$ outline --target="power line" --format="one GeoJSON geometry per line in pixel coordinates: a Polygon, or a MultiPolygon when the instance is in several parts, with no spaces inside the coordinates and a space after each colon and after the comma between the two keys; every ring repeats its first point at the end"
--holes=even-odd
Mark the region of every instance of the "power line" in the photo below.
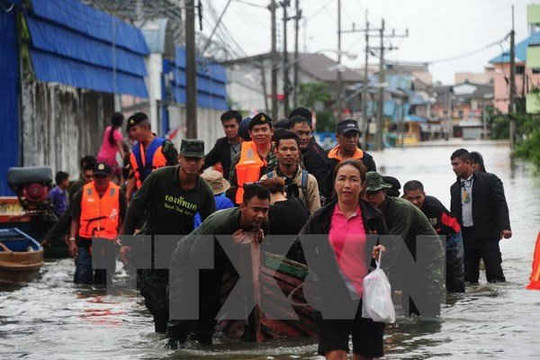
{"type": "Polygon", "coordinates": [[[430,61],[425,62],[423,63],[431,64],[435,64],[439,63],[452,61],[471,56],[491,48],[492,47],[499,45],[506,41],[507,37],[508,39],[508,33],[505,37],[496,41],[483,46],[482,47],[475,50],[469,51],[462,54],[446,58],[438,59],[430,61]]]}
{"type": "MultiPolygon", "coordinates": [[[[232,35],[227,26],[225,23],[225,19],[223,19],[223,21],[219,24],[218,28],[222,33],[226,37],[230,40],[229,41],[233,43],[243,56],[247,56],[247,54],[244,50],[238,43],[232,35]]],[[[212,5],[210,1],[208,1],[208,7],[210,11],[211,16],[213,17],[215,22],[217,23],[218,19],[218,15],[215,8],[212,5]]]]}
{"type": "Polygon", "coordinates": [[[310,16],[306,16],[306,21],[309,21],[316,17],[318,15],[328,7],[334,0],[329,0],[316,11],[311,15],[310,16]]]}

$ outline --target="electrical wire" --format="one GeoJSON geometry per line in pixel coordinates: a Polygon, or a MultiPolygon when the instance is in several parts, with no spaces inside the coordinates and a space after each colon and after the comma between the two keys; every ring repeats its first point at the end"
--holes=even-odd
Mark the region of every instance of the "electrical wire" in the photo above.
{"type": "Polygon", "coordinates": [[[462,54],[446,58],[438,59],[430,61],[425,62],[431,64],[435,64],[444,62],[448,62],[461,59],[467,57],[471,56],[484,51],[491,48],[495,46],[497,46],[505,42],[509,35],[508,34],[503,38],[483,46],[480,48],[470,51],[466,52],[462,54]]]}
{"type": "MultiPolygon", "coordinates": [[[[243,56],[247,56],[247,54],[244,50],[235,39],[229,30],[225,22],[226,21],[225,17],[219,25],[217,29],[221,29],[227,38],[233,43],[243,56]]],[[[213,17],[215,22],[217,23],[218,13],[217,15],[216,9],[212,6],[211,2],[208,2],[208,7],[212,16],[213,17]]]]}

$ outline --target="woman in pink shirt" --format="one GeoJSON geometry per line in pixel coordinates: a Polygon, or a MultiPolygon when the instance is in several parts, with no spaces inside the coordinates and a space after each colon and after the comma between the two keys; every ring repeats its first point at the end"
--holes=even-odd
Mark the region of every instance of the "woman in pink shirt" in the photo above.
{"type": "Polygon", "coordinates": [[[361,302],[363,290],[363,279],[368,273],[371,257],[377,257],[380,251],[385,251],[381,245],[374,246],[377,242],[377,235],[386,233],[386,226],[380,213],[360,198],[364,187],[366,169],[360,161],[346,160],[336,165],[334,184],[335,200],[317,211],[312,215],[301,232],[302,245],[310,273],[303,288],[308,299],[311,284],[315,292],[311,301],[321,314],[321,319],[318,324],[319,353],[328,359],[335,360],[347,359],[349,348],[349,338],[352,334],[353,352],[353,359],[371,359],[383,356],[384,323],[377,323],[361,317],[361,302]]]}
{"type": "Polygon", "coordinates": [[[123,137],[119,129],[122,125],[124,118],[123,114],[117,112],[112,115],[112,125],[106,128],[104,134],[102,144],[98,153],[97,158],[97,162],[103,162],[110,166],[114,175],[120,183],[122,181],[121,168],[117,162],[116,155],[119,152],[122,159],[124,158],[123,141],[123,137]]]}

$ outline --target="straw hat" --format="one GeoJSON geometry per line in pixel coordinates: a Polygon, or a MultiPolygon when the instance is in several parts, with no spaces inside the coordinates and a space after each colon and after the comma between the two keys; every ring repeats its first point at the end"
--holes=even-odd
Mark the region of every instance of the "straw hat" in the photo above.
{"type": "Polygon", "coordinates": [[[228,190],[230,186],[229,182],[225,179],[224,179],[222,174],[218,171],[209,169],[204,172],[201,176],[210,186],[214,194],[220,194],[228,190]]]}

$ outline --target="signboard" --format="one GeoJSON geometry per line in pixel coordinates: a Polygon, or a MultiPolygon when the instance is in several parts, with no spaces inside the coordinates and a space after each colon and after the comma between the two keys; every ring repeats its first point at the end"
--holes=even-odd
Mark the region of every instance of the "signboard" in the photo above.
{"type": "Polygon", "coordinates": [[[540,68],[540,44],[535,46],[534,45],[530,45],[527,49],[527,56],[526,61],[528,69],[529,68],[540,68]]]}
{"type": "Polygon", "coordinates": [[[529,113],[540,113],[540,94],[536,93],[529,93],[531,94],[527,94],[526,101],[526,112],[529,113]]]}
{"type": "Polygon", "coordinates": [[[540,24],[540,4],[529,4],[527,7],[527,20],[528,24],[532,25],[536,25],[540,24]]]}

